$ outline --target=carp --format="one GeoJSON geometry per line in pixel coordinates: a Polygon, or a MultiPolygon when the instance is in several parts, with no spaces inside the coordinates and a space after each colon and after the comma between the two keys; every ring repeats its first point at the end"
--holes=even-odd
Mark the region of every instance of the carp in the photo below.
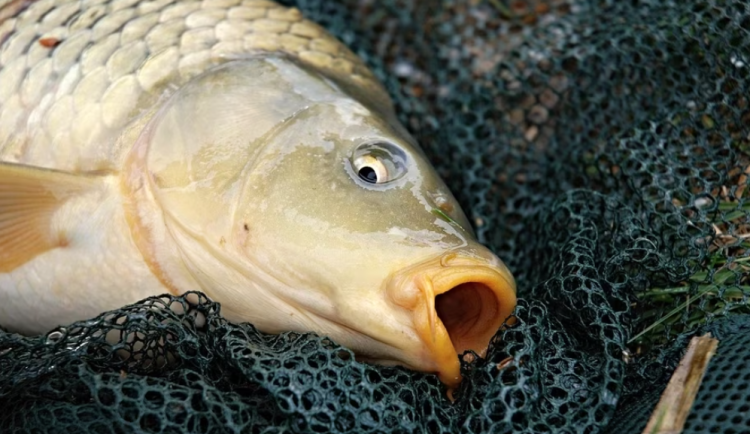
{"type": "Polygon", "coordinates": [[[230,321],[251,323],[263,332],[312,331],[348,347],[366,361],[434,373],[451,389],[461,382],[459,355],[469,349],[481,355],[516,306],[516,289],[512,274],[497,256],[478,242],[464,212],[414,139],[398,121],[392,101],[381,83],[353,52],[297,10],[262,0],[44,0],[36,1],[0,0],[0,325],[18,333],[35,334],[152,296],[199,290],[222,305],[222,314],[230,321]]]}

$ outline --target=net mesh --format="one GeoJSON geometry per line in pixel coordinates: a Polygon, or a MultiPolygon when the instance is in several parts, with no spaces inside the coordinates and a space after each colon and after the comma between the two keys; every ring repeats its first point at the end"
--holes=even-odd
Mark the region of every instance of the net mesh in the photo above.
{"type": "Polygon", "coordinates": [[[710,368],[706,373],[691,413],[686,421],[684,432],[688,434],[709,433],[717,433],[736,434],[747,431],[750,427],[750,392],[747,387],[750,382],[750,374],[743,364],[737,362],[750,356],[750,315],[743,315],[729,318],[706,327],[707,331],[721,341],[716,356],[712,359],[710,368]]]}
{"type": "Polygon", "coordinates": [[[461,357],[464,380],[452,404],[436,377],[397,368],[359,364],[348,350],[323,337],[301,334],[264,335],[249,324],[229,324],[220,317],[220,307],[195,293],[183,298],[155,298],[33,338],[0,332],[0,432],[302,432],[565,433],[634,432],[643,428],[691,333],[723,316],[750,313],[748,242],[750,201],[745,198],[750,164],[750,81],[750,7],[743,0],[526,1],[286,0],[326,27],[367,61],[392,94],[401,120],[419,141],[468,214],[482,240],[513,270],[519,287],[518,323],[495,337],[484,359],[470,352],[461,357]],[[118,345],[107,344],[106,335],[120,337],[118,345]]]}

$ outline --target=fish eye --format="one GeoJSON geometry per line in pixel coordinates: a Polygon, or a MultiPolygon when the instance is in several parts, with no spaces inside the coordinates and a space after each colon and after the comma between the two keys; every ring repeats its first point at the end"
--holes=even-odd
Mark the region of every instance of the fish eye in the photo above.
{"type": "Polygon", "coordinates": [[[388,169],[383,161],[379,160],[371,155],[364,155],[359,157],[354,161],[354,165],[357,171],[358,176],[364,181],[368,183],[374,184],[386,182],[389,176],[388,169]]]}
{"type": "Polygon", "coordinates": [[[363,181],[368,184],[384,184],[395,180],[401,177],[406,171],[406,157],[404,152],[399,148],[393,144],[381,142],[360,145],[356,148],[352,157],[352,167],[359,180],[363,181]]]}

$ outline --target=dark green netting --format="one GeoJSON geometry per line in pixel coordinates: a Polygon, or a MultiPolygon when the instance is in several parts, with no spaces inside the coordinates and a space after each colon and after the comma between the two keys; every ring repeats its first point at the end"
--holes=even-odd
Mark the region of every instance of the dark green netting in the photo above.
{"type": "MultiPolygon", "coordinates": [[[[417,137],[468,213],[481,239],[503,258],[517,278],[520,298],[517,325],[497,337],[485,359],[466,354],[462,367],[465,378],[454,405],[446,401],[444,390],[434,376],[358,363],[347,350],[323,338],[300,334],[262,335],[249,325],[228,325],[219,315],[218,306],[205,300],[191,307],[182,299],[155,299],[32,339],[0,332],[0,432],[445,432],[559,432],[563,433],[636,432],[642,428],[692,333],[720,316],[750,312],[748,273],[750,202],[745,198],[750,145],[750,8],[745,1],[665,0],[533,1],[301,0],[294,2],[308,17],[323,24],[364,58],[387,85],[405,125],[417,137]],[[120,346],[106,345],[103,336],[113,330],[127,332],[120,346]]],[[[726,412],[730,424],[741,406],[726,412]]]]}
{"type": "Polygon", "coordinates": [[[711,360],[690,415],[686,422],[684,434],[712,433],[731,434],[750,432],[750,372],[745,361],[750,360],[750,315],[742,315],[715,323],[700,332],[709,332],[720,341],[716,354],[711,360]]]}
{"type": "MultiPolygon", "coordinates": [[[[723,434],[736,434],[750,432],[750,371],[747,367],[745,361],[750,359],[750,315],[727,316],[700,328],[694,334],[700,336],[708,334],[720,341],[716,353],[708,364],[703,380],[683,430],[684,434],[718,433],[723,434]]],[[[641,433],[660,398],[665,385],[658,382],[646,387],[644,392],[636,398],[622,402],[618,407],[618,411],[608,426],[609,431],[613,433],[641,433]]],[[[687,346],[688,336],[686,333],[676,340],[674,347],[687,346]]]]}

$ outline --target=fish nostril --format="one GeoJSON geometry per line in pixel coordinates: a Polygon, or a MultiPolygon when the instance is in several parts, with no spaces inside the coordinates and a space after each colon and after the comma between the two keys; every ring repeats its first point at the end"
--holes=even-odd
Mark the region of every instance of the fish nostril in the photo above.
{"type": "Polygon", "coordinates": [[[437,296],[435,300],[435,309],[449,336],[458,355],[468,350],[472,350],[478,354],[483,355],[490,341],[502,324],[503,320],[499,302],[494,292],[487,286],[481,283],[473,282],[466,282],[458,285],[448,291],[437,296]]]}

